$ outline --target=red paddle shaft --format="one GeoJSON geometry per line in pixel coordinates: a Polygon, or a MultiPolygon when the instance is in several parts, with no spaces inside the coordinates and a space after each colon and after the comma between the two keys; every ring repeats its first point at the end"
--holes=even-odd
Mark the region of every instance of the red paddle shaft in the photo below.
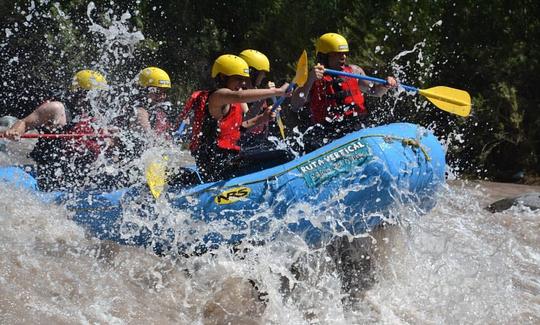
{"type": "MultiPolygon", "coordinates": [[[[74,139],[86,137],[91,138],[106,138],[111,137],[111,135],[101,134],[93,134],[91,133],[87,134],[83,133],[83,134],[78,133],[68,134],[70,133],[64,134],[36,134],[28,133],[20,136],[20,138],[34,138],[57,139],[74,139]]],[[[0,138],[5,138],[5,134],[0,134],[0,138]]]]}

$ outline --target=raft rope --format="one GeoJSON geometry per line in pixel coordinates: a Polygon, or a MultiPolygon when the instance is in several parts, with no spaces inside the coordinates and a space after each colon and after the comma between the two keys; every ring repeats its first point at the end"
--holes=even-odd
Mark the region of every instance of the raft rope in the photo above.
{"type": "Polygon", "coordinates": [[[424,146],[421,145],[419,141],[411,138],[407,138],[409,139],[402,139],[402,142],[403,146],[410,146],[416,149],[420,149],[424,155],[427,162],[431,161],[431,158],[428,153],[424,146]]]}
{"type": "Polygon", "coordinates": [[[424,146],[421,144],[419,140],[413,138],[409,138],[393,136],[377,134],[373,134],[375,135],[370,135],[362,137],[363,138],[374,137],[382,137],[385,142],[390,143],[394,141],[401,141],[403,146],[406,147],[406,146],[410,146],[415,149],[420,149],[424,155],[424,156],[427,162],[431,161],[431,158],[428,153],[424,146]]]}

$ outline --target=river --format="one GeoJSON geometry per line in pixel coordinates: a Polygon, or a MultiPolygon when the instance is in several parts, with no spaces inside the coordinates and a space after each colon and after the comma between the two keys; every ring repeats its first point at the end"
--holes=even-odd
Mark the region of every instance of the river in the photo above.
{"type": "MultiPolygon", "coordinates": [[[[43,204],[31,195],[14,189],[2,188],[0,194],[0,324],[339,324],[496,324],[538,324],[540,320],[540,212],[517,207],[493,214],[485,210],[486,205],[500,198],[540,190],[539,187],[476,181],[451,180],[439,193],[436,207],[425,215],[412,206],[395,206],[393,213],[400,221],[366,237],[335,245],[334,250],[353,249],[352,259],[360,260],[358,268],[335,267],[335,255],[326,250],[311,251],[297,239],[252,247],[241,253],[233,253],[226,249],[196,257],[160,256],[141,248],[123,246],[93,239],[71,220],[65,207],[43,204]]],[[[6,165],[22,160],[32,143],[25,140],[21,143],[8,143],[8,153],[0,153],[0,163],[6,165]]]]}
{"type": "MultiPolygon", "coordinates": [[[[501,198],[540,190],[540,187],[451,179],[437,194],[437,205],[427,213],[414,206],[398,205],[390,209],[397,222],[361,238],[338,241],[328,249],[311,250],[298,238],[293,237],[234,252],[224,248],[209,254],[187,258],[175,255],[159,256],[143,248],[123,246],[94,239],[72,221],[66,207],[43,204],[28,192],[0,186],[0,324],[392,324],[540,324],[540,212],[518,207],[502,212],[492,213],[485,210],[486,205],[501,198]]],[[[124,70],[135,57],[134,48],[145,38],[140,31],[132,29],[127,22],[132,14],[113,15],[105,28],[94,21],[96,5],[89,1],[86,36],[104,44],[94,44],[101,50],[92,67],[109,72],[124,70]]],[[[31,162],[25,157],[33,142],[24,140],[19,143],[9,142],[0,145],[0,165],[31,162]]],[[[32,2],[25,24],[7,29],[0,45],[5,46],[24,36],[23,25],[31,29],[39,13],[32,2]]],[[[132,70],[126,82],[122,74],[109,81],[117,92],[136,83],[132,70]]],[[[107,104],[107,114],[122,106],[122,96],[115,96],[107,104]]],[[[0,56],[15,67],[26,53],[18,53],[13,57],[5,52],[0,56]]],[[[57,4],[58,20],[68,17],[57,4]]],[[[417,58],[405,60],[423,64],[421,52],[417,58]]],[[[27,70],[13,70],[26,76],[27,70]]],[[[15,96],[9,92],[1,96],[15,96]]]]}

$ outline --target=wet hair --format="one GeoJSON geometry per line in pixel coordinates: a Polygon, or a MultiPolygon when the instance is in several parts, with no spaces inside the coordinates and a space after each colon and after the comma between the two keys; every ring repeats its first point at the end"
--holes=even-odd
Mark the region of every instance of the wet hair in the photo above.
{"type": "Polygon", "coordinates": [[[216,89],[225,88],[227,88],[227,82],[229,78],[229,76],[224,75],[220,73],[214,78],[214,85],[216,89]]]}
{"type": "Polygon", "coordinates": [[[84,100],[88,94],[88,90],[78,89],[68,93],[64,100],[68,110],[74,115],[79,115],[86,111],[90,110],[90,104],[84,100]]]}
{"type": "Polygon", "coordinates": [[[255,87],[256,87],[256,81],[261,71],[256,69],[252,67],[249,68],[249,73],[250,77],[249,78],[252,86],[255,87]]]}
{"type": "Polygon", "coordinates": [[[328,54],[326,54],[319,52],[318,54],[317,52],[316,63],[319,63],[326,67],[329,63],[329,58],[328,54]]]}

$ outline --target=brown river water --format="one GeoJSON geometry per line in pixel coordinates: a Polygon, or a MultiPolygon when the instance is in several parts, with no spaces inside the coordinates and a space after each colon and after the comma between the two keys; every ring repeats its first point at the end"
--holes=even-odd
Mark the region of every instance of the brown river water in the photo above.
{"type": "MultiPolygon", "coordinates": [[[[43,204],[28,193],[8,188],[0,188],[0,324],[372,324],[540,324],[540,212],[521,207],[514,207],[504,212],[492,213],[485,210],[486,205],[498,199],[527,192],[540,191],[540,187],[477,181],[451,180],[439,193],[437,206],[426,214],[419,213],[414,207],[396,206],[392,214],[400,216],[400,222],[352,242],[338,245],[338,249],[351,248],[364,260],[366,282],[354,280],[364,276],[337,265],[328,250],[311,251],[296,238],[250,248],[241,254],[222,249],[212,254],[188,258],[177,256],[160,257],[142,248],[122,246],[93,239],[71,220],[65,207],[43,204]]],[[[0,164],[10,164],[22,161],[30,143],[9,144],[10,155],[0,152],[0,164]]]]}

